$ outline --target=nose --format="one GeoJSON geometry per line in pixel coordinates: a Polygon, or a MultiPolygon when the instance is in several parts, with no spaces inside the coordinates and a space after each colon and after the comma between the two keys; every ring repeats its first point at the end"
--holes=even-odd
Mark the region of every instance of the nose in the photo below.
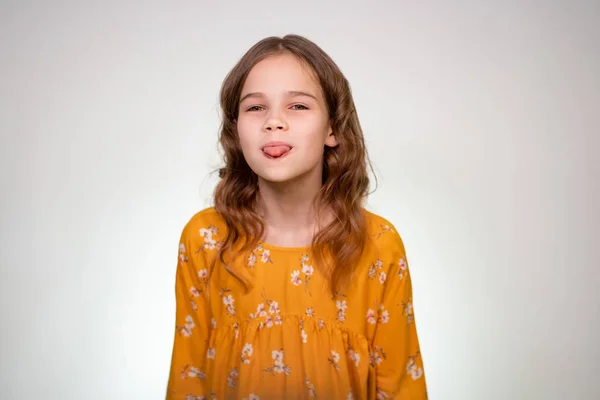
{"type": "Polygon", "coordinates": [[[264,130],[268,132],[271,132],[279,130],[286,131],[288,130],[288,126],[287,122],[278,115],[272,114],[267,119],[264,126],[264,130]]]}

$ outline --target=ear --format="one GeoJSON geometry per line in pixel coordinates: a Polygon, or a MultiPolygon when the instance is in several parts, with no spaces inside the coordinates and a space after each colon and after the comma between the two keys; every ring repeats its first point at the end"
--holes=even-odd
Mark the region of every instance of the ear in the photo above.
{"type": "Polygon", "coordinates": [[[331,128],[330,127],[328,135],[325,141],[325,146],[331,147],[335,147],[338,145],[336,137],[331,128]]]}

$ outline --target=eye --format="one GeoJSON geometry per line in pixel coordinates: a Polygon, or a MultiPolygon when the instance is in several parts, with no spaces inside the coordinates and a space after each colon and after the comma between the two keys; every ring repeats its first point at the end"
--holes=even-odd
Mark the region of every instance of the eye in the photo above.
{"type": "Polygon", "coordinates": [[[296,107],[300,107],[295,109],[297,110],[308,110],[309,108],[301,104],[295,104],[297,105],[293,105],[292,108],[296,107]]]}
{"type": "Polygon", "coordinates": [[[253,106],[249,108],[245,111],[261,111],[258,109],[262,109],[264,107],[260,106],[253,106]]]}

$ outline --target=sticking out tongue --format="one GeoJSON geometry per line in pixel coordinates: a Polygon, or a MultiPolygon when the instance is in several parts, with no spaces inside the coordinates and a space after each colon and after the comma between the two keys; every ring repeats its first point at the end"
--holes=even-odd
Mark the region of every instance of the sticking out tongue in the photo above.
{"type": "Polygon", "coordinates": [[[291,150],[292,149],[288,146],[282,145],[278,146],[269,146],[264,148],[263,151],[268,155],[272,157],[279,157],[285,154],[291,150]]]}

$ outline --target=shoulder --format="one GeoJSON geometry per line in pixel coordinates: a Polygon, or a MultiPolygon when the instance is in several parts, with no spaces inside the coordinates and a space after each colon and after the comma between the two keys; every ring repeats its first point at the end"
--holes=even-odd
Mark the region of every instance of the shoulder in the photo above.
{"type": "Polygon", "coordinates": [[[226,225],[224,220],[214,207],[208,207],[194,214],[186,223],[183,228],[181,236],[181,240],[186,242],[195,241],[207,241],[218,240],[225,233],[226,225]]]}
{"type": "Polygon", "coordinates": [[[384,253],[384,254],[396,256],[405,253],[404,243],[400,234],[396,226],[389,220],[380,215],[376,214],[365,209],[365,213],[367,226],[368,239],[376,252],[380,254],[384,253]]]}

